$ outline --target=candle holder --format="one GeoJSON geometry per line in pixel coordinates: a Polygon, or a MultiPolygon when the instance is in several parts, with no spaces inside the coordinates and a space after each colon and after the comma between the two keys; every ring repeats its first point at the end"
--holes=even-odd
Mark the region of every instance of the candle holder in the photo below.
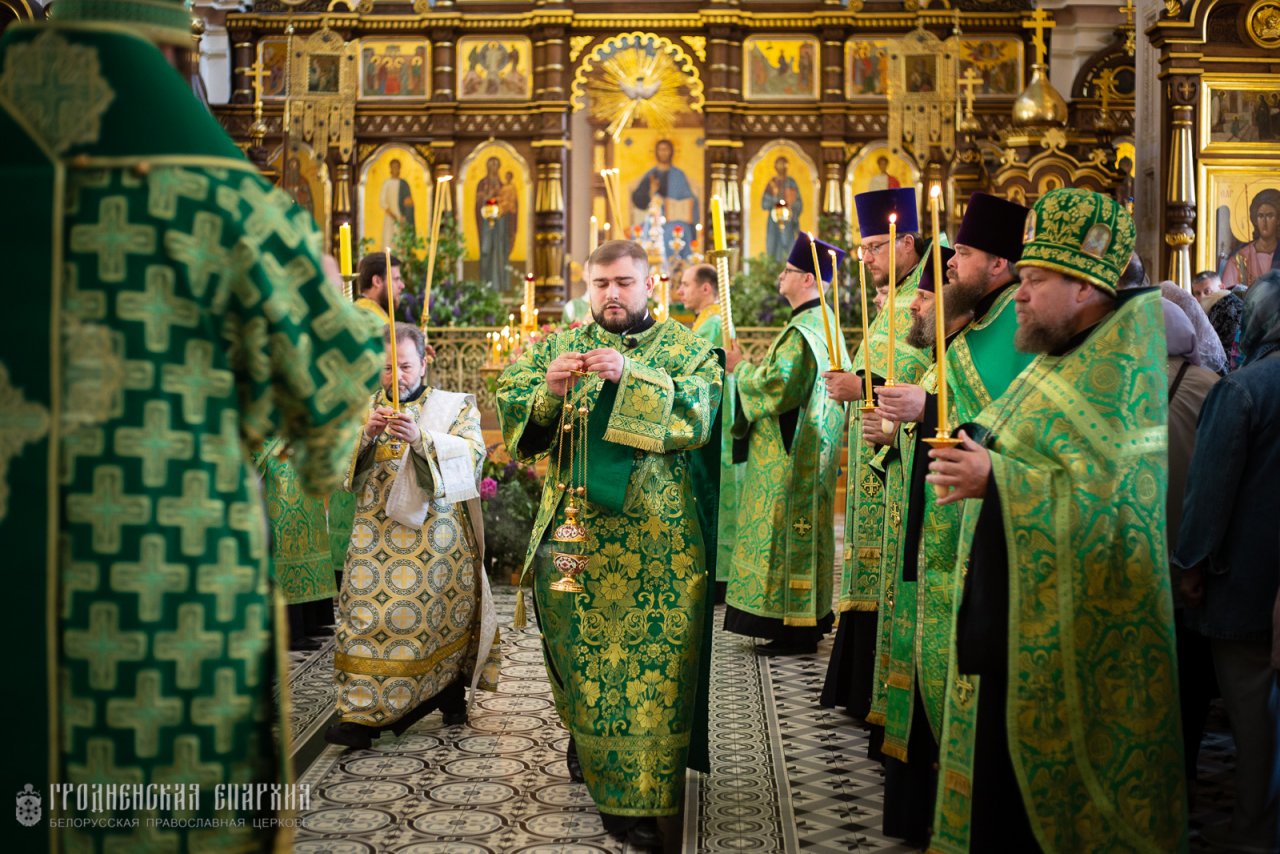
{"type": "MultiPolygon", "coordinates": [[[[962,440],[958,438],[949,436],[947,431],[940,424],[937,436],[931,437],[926,437],[922,440],[934,449],[943,448],[953,448],[962,444],[962,440]]],[[[936,497],[940,498],[944,497],[949,493],[951,488],[940,484],[934,484],[933,486],[936,497]]]]}
{"type": "Polygon", "coordinates": [[[341,276],[343,284],[342,288],[342,292],[345,299],[350,302],[355,302],[354,285],[357,276],[355,273],[341,276]]]}
{"type": "Polygon", "coordinates": [[[770,213],[770,217],[773,222],[780,226],[784,226],[790,221],[793,213],[785,199],[779,199],[770,213]]]}

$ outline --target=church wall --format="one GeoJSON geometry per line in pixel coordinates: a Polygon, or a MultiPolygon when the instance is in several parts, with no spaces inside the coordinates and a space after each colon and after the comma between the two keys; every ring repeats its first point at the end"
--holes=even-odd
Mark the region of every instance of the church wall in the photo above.
{"type": "MultiPolygon", "coordinates": [[[[457,209],[468,201],[459,171],[472,152],[490,140],[507,145],[527,167],[520,253],[512,253],[512,268],[528,263],[537,277],[539,303],[552,309],[564,296],[567,265],[586,256],[590,215],[609,219],[602,169],[617,166],[626,197],[651,163],[657,135],[639,121],[612,138],[609,125],[629,102],[621,98],[613,115],[595,113],[603,44],[626,33],[642,33],[671,46],[673,84],[683,100],[673,131],[692,194],[678,217],[690,217],[688,232],[704,220],[711,195],[725,196],[730,240],[752,256],[761,250],[761,180],[753,161],[770,146],[789,145],[801,175],[802,225],[848,242],[854,237],[846,199],[849,167],[870,144],[885,143],[928,183],[941,182],[948,194],[944,226],[953,228],[970,190],[994,186],[1015,95],[1028,79],[1032,57],[1028,2],[983,3],[983,11],[905,10],[905,4],[860,4],[841,10],[823,3],[789,5],[783,10],[755,3],[712,8],[689,2],[638,15],[621,3],[530,6],[526,4],[379,4],[359,14],[327,9],[317,0],[285,5],[278,0],[260,0],[249,13],[227,12],[231,4],[216,0],[198,5],[210,22],[202,68],[215,111],[232,135],[252,151],[253,86],[244,70],[254,62],[263,39],[281,39],[290,21],[300,42],[327,26],[358,64],[360,44],[391,38],[423,38],[431,44],[429,90],[424,97],[369,97],[358,81],[322,102],[332,120],[323,128],[303,120],[303,101],[291,98],[290,130],[327,154],[334,196],[327,231],[352,220],[361,234],[361,178],[366,160],[388,142],[406,146],[428,163],[427,184],[441,175],[457,176],[451,196],[470,250],[462,272],[474,275],[474,213],[457,209]],[[896,42],[921,25],[934,46],[949,44],[958,24],[962,39],[1013,43],[1022,59],[1020,79],[986,78],[974,100],[974,119],[981,129],[969,142],[973,174],[963,176],[954,105],[961,101],[953,61],[878,58],[855,75],[852,64],[858,43],[896,42]],[[859,85],[891,69],[928,109],[943,139],[922,146],[927,128],[898,121],[910,111],[859,85]],[[473,47],[494,42],[513,48],[522,39],[518,60],[477,71],[473,47]],[[504,76],[517,67],[528,90],[483,92],[487,75],[504,76]]],[[[1055,3],[1059,26],[1047,33],[1053,83],[1066,94],[1082,68],[1113,38],[1120,21],[1114,5],[1055,3]]],[[[1087,96],[1074,103],[1063,152],[1085,163],[1092,148],[1111,146],[1111,136],[1133,137],[1132,103],[1112,103],[1119,129],[1103,138],[1092,131],[1099,105],[1087,96]]],[[[279,148],[286,114],[282,98],[263,102],[264,149],[279,148]]],[[[625,199],[623,217],[624,229],[643,214],[625,199]]],[[[1091,181],[1119,181],[1113,170],[1097,168],[1091,181]]],[[[697,235],[685,232],[683,254],[697,235]]]]}

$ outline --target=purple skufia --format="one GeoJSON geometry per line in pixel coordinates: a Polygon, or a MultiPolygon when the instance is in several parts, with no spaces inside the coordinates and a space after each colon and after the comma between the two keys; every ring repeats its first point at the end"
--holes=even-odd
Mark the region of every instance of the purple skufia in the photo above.
{"type": "Polygon", "coordinates": [[[916,192],[915,187],[902,187],[858,193],[854,198],[859,233],[864,240],[868,237],[876,235],[887,235],[889,231],[889,214],[897,214],[897,233],[902,234],[919,231],[916,192]]]}

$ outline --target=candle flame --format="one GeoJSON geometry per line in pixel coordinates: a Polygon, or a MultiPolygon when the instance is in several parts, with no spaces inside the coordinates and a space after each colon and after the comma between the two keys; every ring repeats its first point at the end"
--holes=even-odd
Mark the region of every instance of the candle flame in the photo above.
{"type": "Polygon", "coordinates": [[[861,264],[863,257],[863,250],[862,246],[857,246],[857,256],[861,264]]]}
{"type": "Polygon", "coordinates": [[[935,198],[939,197],[941,193],[941,189],[940,185],[935,184],[930,190],[930,194],[931,198],[935,198]]]}
{"type": "Polygon", "coordinates": [[[892,224],[896,224],[897,220],[897,213],[891,213],[889,217],[889,222],[892,224]]]}

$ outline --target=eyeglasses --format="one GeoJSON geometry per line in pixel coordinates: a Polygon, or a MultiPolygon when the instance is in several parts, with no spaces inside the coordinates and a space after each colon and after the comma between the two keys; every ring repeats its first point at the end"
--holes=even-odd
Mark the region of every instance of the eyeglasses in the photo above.
{"type": "Polygon", "coordinates": [[[801,270],[787,264],[782,270],[779,275],[793,274],[806,275],[806,271],[801,270]]]}
{"type": "MultiPolygon", "coordinates": [[[[890,241],[887,239],[874,244],[866,243],[863,244],[864,255],[877,255],[885,249],[889,245],[890,241]]],[[[903,236],[900,236],[896,239],[901,240],[903,236]]]]}

